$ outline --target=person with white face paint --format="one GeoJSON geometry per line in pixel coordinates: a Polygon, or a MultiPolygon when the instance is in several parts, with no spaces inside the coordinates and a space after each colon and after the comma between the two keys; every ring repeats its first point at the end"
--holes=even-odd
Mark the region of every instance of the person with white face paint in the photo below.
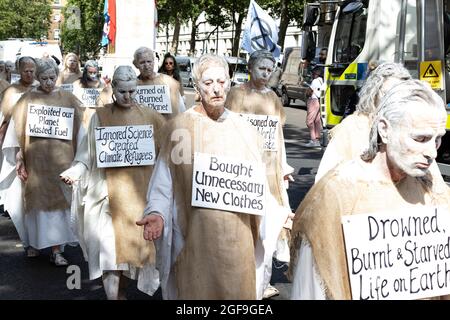
{"type": "Polygon", "coordinates": [[[61,174],[61,178],[65,183],[73,185],[75,194],[80,193],[73,197],[80,200],[73,208],[78,208],[74,213],[79,218],[79,236],[84,255],[89,265],[89,279],[93,280],[101,276],[107,298],[111,300],[125,299],[126,278],[137,279],[138,289],[152,296],[159,286],[159,275],[155,267],[155,249],[153,243],[146,242],[142,237],[142,227],[136,226],[135,221],[141,217],[146,204],[146,193],[149,181],[153,171],[154,165],[98,168],[97,161],[96,141],[100,127],[149,125],[153,126],[153,140],[157,157],[159,153],[161,130],[165,120],[158,112],[137,104],[133,98],[136,94],[137,80],[134,70],[129,66],[120,66],[115,70],[112,82],[114,102],[98,109],[91,119],[87,136],[76,156],[72,167],[61,174]]]}
{"type": "Polygon", "coordinates": [[[266,214],[262,216],[208,207],[196,207],[191,204],[194,167],[199,153],[248,161],[262,164],[262,139],[255,130],[237,114],[225,108],[225,102],[230,86],[230,81],[227,63],[223,57],[208,54],[200,57],[194,64],[193,75],[196,90],[200,97],[200,102],[167,123],[161,154],[148,188],[147,203],[143,219],[137,223],[144,226],[144,239],[155,242],[157,249],[157,262],[160,275],[163,299],[262,299],[262,276],[264,269],[263,259],[266,242],[262,241],[268,225],[278,224],[280,229],[289,214],[274,214],[279,208],[275,198],[267,191],[266,214]]]}
{"type": "Polygon", "coordinates": [[[387,62],[381,64],[373,69],[361,89],[359,95],[360,99],[355,112],[347,117],[339,124],[329,131],[330,140],[323,155],[314,181],[317,182],[331,169],[340,163],[358,156],[368,147],[368,138],[370,130],[370,123],[376,111],[381,99],[388,90],[402,81],[412,79],[408,70],[398,63],[387,62]]]}
{"type": "MultiPolygon", "coordinates": [[[[81,127],[82,111],[78,99],[71,93],[59,90],[55,86],[59,71],[53,59],[39,59],[36,64],[36,76],[40,85],[23,95],[19,100],[13,110],[10,127],[15,129],[16,137],[4,138],[17,142],[18,152],[15,157],[15,164],[17,176],[8,191],[8,201],[14,202],[14,207],[8,210],[13,220],[17,221],[16,227],[21,238],[27,248],[27,257],[34,257],[38,255],[40,249],[51,247],[51,261],[57,266],[69,265],[62,253],[62,245],[77,242],[77,238],[71,228],[70,215],[70,199],[66,198],[59,180],[59,173],[69,168],[84,133],[81,127]],[[50,112],[57,117],[60,124],[63,120],[61,117],[63,112],[72,120],[68,121],[67,129],[57,135],[58,126],[46,131],[51,137],[39,136],[37,131],[28,130],[30,125],[26,123],[35,113],[45,114],[50,112]],[[24,187],[17,183],[17,178],[22,181],[24,187]],[[56,109],[60,107],[67,109],[56,109]]],[[[44,122],[46,117],[40,118],[39,123],[44,122]]]]}
{"type": "Polygon", "coordinates": [[[0,104],[0,109],[1,113],[0,120],[1,124],[0,131],[0,143],[2,143],[5,134],[12,114],[13,109],[16,103],[24,93],[29,91],[33,88],[33,84],[35,79],[35,75],[36,65],[35,60],[31,57],[24,56],[19,59],[18,64],[19,72],[21,77],[18,83],[13,84],[6,89],[3,94],[0,104]]]}
{"type": "Polygon", "coordinates": [[[5,79],[7,79],[7,75],[5,69],[5,62],[1,60],[0,61],[0,94],[11,84],[5,79]]]}
{"type": "Polygon", "coordinates": [[[111,98],[112,90],[100,77],[98,70],[98,65],[96,61],[92,60],[89,60],[85,63],[83,72],[81,77],[73,83],[73,93],[83,104],[85,108],[84,113],[83,125],[87,128],[91,117],[95,112],[96,108],[105,106],[104,105],[112,102],[111,98]]]}
{"type": "Polygon", "coordinates": [[[292,231],[291,262],[289,273],[293,280],[292,299],[351,299],[350,287],[341,220],[342,215],[372,214],[374,216],[383,211],[407,211],[413,208],[422,208],[426,206],[439,206],[448,207],[450,200],[449,187],[437,191],[433,187],[434,177],[430,169],[435,160],[445,128],[447,115],[443,101],[430,87],[427,83],[416,80],[406,80],[397,84],[384,95],[374,116],[368,141],[368,148],[361,157],[341,163],[325,175],[308,193],[297,210],[292,231]]]}
{"type": "Polygon", "coordinates": [[[64,61],[64,66],[62,71],[58,78],[57,85],[58,87],[62,84],[71,84],[78,80],[82,75],[82,73],[80,69],[80,62],[78,56],[74,53],[69,53],[65,56],[64,61]]]}
{"type": "MultiPolygon", "coordinates": [[[[2,149],[0,156],[1,171],[0,176],[0,198],[7,210],[12,205],[7,194],[11,184],[16,176],[15,167],[14,162],[15,164],[16,143],[10,140],[4,144],[4,138],[7,133],[12,113],[17,102],[23,94],[31,90],[35,79],[35,72],[36,66],[35,61],[32,57],[23,56],[18,61],[18,67],[21,78],[18,82],[11,85],[3,92],[2,98],[0,101],[0,145],[2,149]]],[[[14,127],[9,129],[11,132],[10,136],[14,134],[14,127]]]]}
{"type": "MultiPolygon", "coordinates": [[[[250,75],[250,80],[240,86],[236,86],[231,89],[225,105],[230,110],[242,114],[270,116],[273,123],[276,123],[277,128],[273,136],[274,145],[267,148],[264,154],[264,162],[268,171],[269,185],[271,192],[276,198],[279,204],[290,210],[290,206],[285,184],[285,179],[293,172],[293,168],[287,164],[283,131],[283,126],[285,122],[285,113],[279,97],[270,89],[267,86],[268,81],[275,64],[275,60],[271,52],[267,50],[259,50],[251,53],[248,63],[248,67],[250,75]]],[[[283,262],[289,262],[288,245],[289,231],[283,228],[283,230],[274,230],[272,231],[280,233],[279,245],[286,249],[284,257],[278,256],[283,262]]],[[[267,263],[267,271],[266,280],[268,289],[266,290],[265,299],[278,294],[277,289],[269,285],[272,266],[272,254],[268,252],[267,263]]],[[[275,251],[275,245],[273,249],[275,251]]]]}
{"type": "Polygon", "coordinates": [[[6,79],[10,84],[11,82],[11,75],[15,70],[14,62],[10,61],[6,61],[5,66],[6,79]]]}
{"type": "Polygon", "coordinates": [[[162,115],[167,119],[173,118],[178,114],[184,112],[186,109],[180,90],[180,83],[170,76],[160,73],[155,73],[154,68],[154,52],[150,49],[146,47],[141,47],[135,51],[134,56],[133,63],[140,73],[138,77],[138,86],[161,85],[168,87],[171,105],[172,107],[172,113],[162,115]]]}

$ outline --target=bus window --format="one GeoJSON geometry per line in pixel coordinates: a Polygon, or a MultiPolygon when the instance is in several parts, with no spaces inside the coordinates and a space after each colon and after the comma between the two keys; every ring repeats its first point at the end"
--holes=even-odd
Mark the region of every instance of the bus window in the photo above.
{"type": "Polygon", "coordinates": [[[338,23],[335,42],[334,62],[341,63],[351,63],[361,52],[365,42],[367,21],[367,1],[357,2],[359,4],[357,7],[353,1],[343,8],[342,8],[338,23]]]}

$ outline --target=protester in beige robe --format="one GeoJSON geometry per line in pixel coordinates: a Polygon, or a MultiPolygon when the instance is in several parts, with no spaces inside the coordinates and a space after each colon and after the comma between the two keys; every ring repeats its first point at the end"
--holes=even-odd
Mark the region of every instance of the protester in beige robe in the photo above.
{"type": "MultiPolygon", "coordinates": [[[[19,72],[21,77],[18,83],[13,84],[3,92],[0,102],[0,145],[2,150],[0,153],[0,200],[4,206],[7,213],[10,206],[10,203],[7,198],[7,191],[10,187],[16,176],[15,167],[16,142],[8,141],[4,144],[4,140],[12,113],[14,107],[16,103],[24,93],[30,91],[33,87],[36,66],[33,58],[25,56],[19,59],[18,64],[19,72]]],[[[17,225],[18,225],[17,221],[12,221],[17,225]]]]}
{"type": "Polygon", "coordinates": [[[0,61],[0,95],[10,84],[6,79],[6,75],[7,77],[5,70],[5,62],[1,60],[0,61]]]}
{"type": "Polygon", "coordinates": [[[360,156],[363,151],[367,149],[368,145],[368,140],[372,117],[375,113],[378,105],[385,92],[403,80],[412,79],[409,71],[400,64],[388,62],[381,64],[370,73],[359,94],[360,99],[356,107],[356,111],[347,117],[339,124],[329,131],[330,140],[320,162],[315,179],[316,183],[331,169],[341,162],[360,156]]]}
{"type": "Polygon", "coordinates": [[[73,93],[83,104],[84,108],[84,115],[83,124],[87,129],[90,119],[98,107],[102,107],[107,104],[112,102],[111,98],[112,92],[110,86],[107,86],[98,73],[98,64],[92,60],[88,60],[85,64],[81,78],[77,80],[73,83],[73,93]],[[90,101],[92,100],[90,96],[86,94],[86,89],[94,89],[98,92],[98,96],[95,99],[95,101],[90,101]],[[104,95],[109,93],[109,96],[104,95]]]}
{"type": "Polygon", "coordinates": [[[157,240],[157,265],[161,275],[162,292],[164,299],[261,299],[263,290],[264,264],[264,250],[273,246],[290,211],[279,205],[270,192],[266,192],[266,208],[264,216],[191,206],[193,167],[192,161],[195,152],[240,159],[262,164],[262,139],[254,128],[238,115],[224,108],[226,97],[230,84],[228,65],[224,58],[212,55],[204,55],[196,61],[193,72],[196,89],[202,102],[168,122],[161,153],[149,186],[145,216],[138,224],[145,225],[144,238],[148,240],[157,240]],[[182,144],[182,151],[176,142],[181,140],[182,144]]]}
{"type": "MultiPolygon", "coordinates": [[[[69,168],[73,159],[83,132],[80,128],[82,113],[78,99],[69,92],[62,91],[55,87],[58,74],[58,69],[53,59],[42,59],[37,61],[36,76],[39,82],[40,86],[23,95],[18,102],[13,111],[10,127],[15,128],[16,140],[20,149],[16,156],[16,170],[18,178],[23,182],[23,199],[17,199],[17,203],[23,201],[23,213],[18,206],[17,212],[10,212],[11,216],[15,215],[23,218],[17,219],[23,222],[18,231],[23,235],[22,241],[28,245],[27,254],[31,258],[39,254],[39,249],[52,247],[51,261],[58,266],[68,265],[68,262],[61,253],[61,245],[77,242],[77,238],[70,228],[70,201],[65,196],[59,177],[59,173],[69,168]],[[28,110],[30,105],[41,105],[51,107],[62,107],[74,110],[72,136],[65,140],[58,138],[52,138],[32,136],[28,134],[27,126],[28,110]]],[[[22,191],[15,189],[18,185],[14,184],[9,195],[16,198],[21,197],[22,191]]]]}
{"type": "Polygon", "coordinates": [[[12,113],[14,107],[17,102],[24,93],[30,91],[33,87],[35,73],[36,67],[35,60],[30,57],[24,56],[19,59],[18,64],[19,72],[21,77],[18,83],[13,84],[6,89],[3,93],[1,98],[0,107],[0,113],[1,111],[0,120],[1,125],[0,130],[0,143],[3,143],[3,139],[7,129],[12,113]]]}
{"type": "Polygon", "coordinates": [[[61,174],[63,181],[69,184],[75,183],[74,190],[78,203],[73,208],[79,220],[79,236],[85,257],[89,265],[89,278],[92,280],[102,276],[107,299],[125,299],[125,277],[138,280],[138,288],[149,295],[153,294],[159,286],[159,275],[155,268],[155,249],[153,243],[146,242],[142,237],[143,228],[136,225],[135,221],[141,217],[146,204],[146,193],[149,181],[153,171],[153,165],[106,168],[97,168],[96,127],[143,125],[153,125],[154,141],[157,155],[159,151],[161,129],[165,119],[154,110],[137,105],[134,101],[136,90],[136,74],[130,66],[119,66],[115,71],[112,83],[115,98],[115,102],[98,109],[91,119],[86,140],[79,149],[72,167],[61,174]]]}
{"type": "Polygon", "coordinates": [[[82,75],[82,73],[80,69],[80,64],[79,57],[74,53],[69,53],[65,56],[64,61],[64,66],[62,71],[57,81],[57,86],[59,86],[63,84],[71,84],[78,80],[82,75]]]}
{"type": "Polygon", "coordinates": [[[450,193],[448,188],[439,189],[433,188],[434,177],[429,168],[435,160],[442,136],[445,134],[446,112],[442,99],[425,83],[415,80],[405,80],[387,92],[381,102],[372,125],[368,144],[369,148],[361,157],[342,163],[327,173],[308,193],[297,210],[292,231],[291,262],[289,273],[292,280],[292,299],[351,299],[351,295],[341,220],[342,215],[355,215],[363,213],[375,213],[387,210],[401,212],[408,209],[426,206],[445,206],[448,211],[450,193]]]}
{"type": "MultiPolygon", "coordinates": [[[[285,184],[285,179],[293,172],[293,168],[288,165],[286,161],[286,154],[284,141],[283,128],[285,121],[285,113],[283,107],[279,98],[273,91],[266,87],[275,63],[272,53],[267,50],[259,50],[252,53],[248,62],[248,67],[250,75],[250,80],[242,85],[233,87],[227,97],[225,106],[232,111],[243,114],[264,115],[278,117],[278,126],[277,135],[275,138],[275,149],[264,151],[264,162],[268,171],[269,184],[271,192],[276,198],[279,204],[290,210],[290,206],[285,184]]],[[[280,239],[279,243],[283,244],[280,249],[284,248],[288,249],[289,230],[283,229],[280,235],[280,239]]],[[[278,294],[277,290],[267,283],[268,288],[265,298],[278,294]]],[[[269,254],[267,261],[268,272],[271,273],[272,263],[272,254],[269,254]]],[[[287,257],[278,256],[285,262],[289,262],[288,250],[286,250],[287,257]]]]}
{"type": "Polygon", "coordinates": [[[170,98],[172,109],[172,114],[162,114],[167,119],[172,119],[178,114],[184,112],[186,109],[183,99],[180,92],[180,84],[173,78],[167,75],[154,72],[154,54],[152,50],[145,47],[141,47],[135,51],[133,63],[140,73],[138,77],[138,86],[145,85],[168,85],[170,92],[170,98]]]}

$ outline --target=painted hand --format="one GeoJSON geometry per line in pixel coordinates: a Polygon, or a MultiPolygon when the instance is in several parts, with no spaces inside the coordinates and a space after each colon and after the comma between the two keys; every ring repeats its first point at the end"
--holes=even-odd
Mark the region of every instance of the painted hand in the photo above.
{"type": "Polygon", "coordinates": [[[164,225],[164,222],[161,216],[153,214],[151,214],[146,216],[142,219],[140,220],[135,223],[139,226],[144,226],[144,230],[143,235],[145,240],[152,241],[158,239],[162,234],[163,229],[164,225]]]}

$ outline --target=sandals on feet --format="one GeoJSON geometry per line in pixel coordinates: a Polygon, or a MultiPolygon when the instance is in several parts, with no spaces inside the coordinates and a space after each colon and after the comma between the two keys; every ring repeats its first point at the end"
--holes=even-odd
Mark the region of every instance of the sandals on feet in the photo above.
{"type": "Polygon", "coordinates": [[[56,265],[57,266],[67,266],[68,264],[68,262],[64,257],[61,252],[56,252],[58,253],[52,253],[50,257],[50,261],[56,265]]]}

